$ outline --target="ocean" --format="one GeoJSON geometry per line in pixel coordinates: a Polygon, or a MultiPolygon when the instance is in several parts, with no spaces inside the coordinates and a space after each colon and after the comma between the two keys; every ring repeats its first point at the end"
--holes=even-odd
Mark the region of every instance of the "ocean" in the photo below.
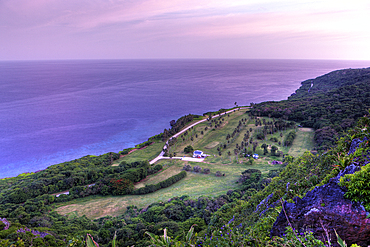
{"type": "Polygon", "coordinates": [[[370,61],[285,60],[72,60],[70,61],[0,61],[0,178],[15,176],[21,173],[41,170],[51,165],[75,159],[89,154],[97,155],[109,152],[116,152],[140,143],[170,127],[169,122],[189,113],[200,115],[209,111],[233,107],[235,101],[240,106],[271,100],[284,100],[297,89],[302,81],[316,77],[337,69],[370,67],[370,61]]]}

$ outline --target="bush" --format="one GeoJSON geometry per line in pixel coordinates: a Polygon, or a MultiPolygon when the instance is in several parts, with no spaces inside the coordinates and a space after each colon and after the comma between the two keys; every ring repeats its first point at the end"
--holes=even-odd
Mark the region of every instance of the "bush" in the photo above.
{"type": "Polygon", "coordinates": [[[194,148],[190,145],[186,147],[185,146],[184,151],[186,153],[192,153],[194,150],[194,148]]]}
{"type": "Polygon", "coordinates": [[[131,181],[135,183],[140,181],[146,177],[148,173],[148,170],[149,169],[141,167],[143,168],[138,168],[130,169],[124,172],[120,177],[122,179],[126,179],[131,181]]]}
{"type": "Polygon", "coordinates": [[[215,176],[219,177],[223,175],[222,174],[220,171],[216,171],[215,176]]]}
{"type": "Polygon", "coordinates": [[[249,159],[243,164],[249,165],[253,165],[254,159],[251,157],[247,158],[249,159]]]}
{"type": "Polygon", "coordinates": [[[367,211],[370,211],[370,163],[365,166],[361,167],[361,170],[356,172],[353,174],[347,174],[340,178],[340,185],[345,187],[349,190],[345,193],[345,197],[354,201],[363,203],[363,205],[367,211]]]}
{"type": "Polygon", "coordinates": [[[123,149],[125,150],[118,152],[123,155],[127,155],[133,148],[126,148],[128,149],[123,149]]]}
{"type": "Polygon", "coordinates": [[[196,166],[193,168],[194,172],[201,172],[202,168],[198,166],[196,166]]]}
{"type": "Polygon", "coordinates": [[[204,168],[203,171],[204,174],[209,174],[210,173],[210,169],[206,168],[204,168]]]}
{"type": "Polygon", "coordinates": [[[187,171],[191,171],[192,169],[192,167],[191,166],[187,164],[187,166],[186,164],[183,168],[183,170],[187,171]]]}
{"type": "Polygon", "coordinates": [[[154,174],[161,170],[163,168],[162,165],[158,165],[160,164],[157,165],[152,168],[148,170],[148,174],[154,174]]]}
{"type": "Polygon", "coordinates": [[[292,145],[296,135],[295,131],[290,131],[292,132],[289,132],[284,141],[284,145],[286,146],[290,146],[292,145]]]}
{"type": "Polygon", "coordinates": [[[272,137],[271,139],[270,137],[270,141],[277,142],[278,142],[278,139],[276,137],[272,137]]]}
{"type": "Polygon", "coordinates": [[[134,147],[139,149],[150,145],[153,143],[150,141],[147,141],[145,142],[137,145],[134,147]]]}
{"type": "Polygon", "coordinates": [[[115,180],[117,179],[113,179],[110,181],[110,185],[112,188],[112,194],[115,195],[123,195],[131,193],[133,191],[134,187],[133,183],[129,180],[125,179],[121,179],[115,180]]]}
{"type": "Polygon", "coordinates": [[[261,133],[258,133],[256,137],[258,138],[256,139],[264,140],[265,138],[265,137],[264,133],[260,132],[261,133]]]}
{"type": "Polygon", "coordinates": [[[184,171],[181,172],[165,180],[153,185],[146,185],[146,186],[133,191],[132,194],[140,195],[145,194],[146,194],[159,190],[159,189],[168,187],[173,184],[185,177],[186,177],[186,172],[184,171]]]}

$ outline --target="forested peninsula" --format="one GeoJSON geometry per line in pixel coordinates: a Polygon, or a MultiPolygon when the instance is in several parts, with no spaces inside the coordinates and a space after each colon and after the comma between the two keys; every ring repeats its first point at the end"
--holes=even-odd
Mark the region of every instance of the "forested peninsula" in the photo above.
{"type": "Polygon", "coordinates": [[[370,227],[368,218],[370,207],[370,128],[370,68],[333,71],[320,77],[302,82],[302,86],[286,100],[275,102],[270,101],[243,107],[236,105],[229,114],[214,116],[227,111],[208,112],[200,116],[191,114],[170,122],[170,128],[140,144],[135,147],[98,156],[87,156],[71,161],[51,166],[44,170],[0,180],[0,246],[218,246],[370,246],[370,227]],[[203,150],[207,157],[201,162],[190,162],[174,158],[192,155],[192,150],[203,150]],[[203,119],[207,120],[192,127],[176,138],[170,138],[188,125],[203,119]],[[154,164],[148,163],[163,150],[165,158],[154,164]]]}

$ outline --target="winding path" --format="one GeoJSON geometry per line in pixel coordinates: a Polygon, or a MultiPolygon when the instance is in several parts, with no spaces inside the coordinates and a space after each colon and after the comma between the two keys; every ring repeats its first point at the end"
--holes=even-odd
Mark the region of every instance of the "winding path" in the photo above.
{"type": "MultiPolygon", "coordinates": [[[[169,140],[170,140],[179,136],[189,129],[203,122],[207,121],[208,118],[201,120],[192,124],[189,126],[188,126],[179,132],[173,135],[169,140]]],[[[164,152],[163,150],[167,149],[168,143],[168,141],[167,141],[163,149],[159,155],[148,163],[153,164],[156,162],[161,159],[171,159],[168,157],[164,157],[164,152]]],[[[232,109],[223,113],[218,114],[214,116],[212,116],[212,119],[216,117],[218,117],[236,111],[236,109],[232,109]]],[[[193,159],[195,160],[189,160],[192,161],[197,161],[199,162],[205,160],[203,159],[195,158],[190,158],[193,159]]],[[[173,157],[173,159],[184,159],[181,157],[173,157]]],[[[242,109],[240,106],[238,109],[242,109]]],[[[186,157],[188,161],[189,157],[186,157]]]]}
{"type": "MultiPolygon", "coordinates": [[[[196,122],[189,126],[172,136],[169,140],[177,137],[192,127],[195,126],[200,123],[207,121],[207,118],[196,122]]],[[[159,155],[148,163],[153,164],[156,162],[161,159],[171,159],[170,157],[164,157],[164,149],[167,149],[168,143],[168,141],[167,141],[163,149],[159,155]]],[[[201,158],[183,157],[172,157],[172,159],[178,159],[189,161],[197,162],[201,162],[205,159],[203,158],[199,159],[201,158]]],[[[233,112],[237,109],[233,109],[223,113],[216,115],[211,118],[214,118],[223,115],[233,112]]],[[[69,190],[67,191],[65,191],[53,194],[51,195],[55,195],[57,197],[58,197],[62,194],[69,194],[69,190]]],[[[85,185],[87,186],[91,186],[96,184],[94,183],[95,184],[85,185]]],[[[239,107],[239,109],[243,109],[241,108],[239,107]]]]}

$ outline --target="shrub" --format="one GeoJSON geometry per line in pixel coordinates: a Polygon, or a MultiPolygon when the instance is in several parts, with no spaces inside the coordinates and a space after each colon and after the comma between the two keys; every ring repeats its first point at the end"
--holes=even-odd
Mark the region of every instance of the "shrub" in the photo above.
{"type": "Polygon", "coordinates": [[[156,184],[150,185],[146,185],[146,186],[133,191],[132,194],[140,195],[145,194],[146,194],[159,190],[159,189],[168,187],[173,184],[185,177],[186,177],[186,172],[184,171],[181,172],[167,179],[156,184]]]}
{"type": "Polygon", "coordinates": [[[201,172],[202,168],[198,166],[196,166],[193,168],[194,172],[201,172]]]}
{"type": "Polygon", "coordinates": [[[258,133],[256,137],[258,138],[256,139],[264,140],[265,136],[264,133],[260,132],[261,133],[258,133]]]}
{"type": "Polygon", "coordinates": [[[319,240],[314,237],[313,232],[309,232],[299,233],[295,230],[293,231],[291,227],[287,227],[286,233],[283,236],[283,238],[275,238],[274,241],[275,244],[279,243],[282,244],[277,246],[288,246],[286,247],[294,246],[319,247],[324,247],[326,246],[323,242],[319,240]]]}
{"type": "Polygon", "coordinates": [[[277,142],[278,142],[278,139],[276,137],[272,137],[271,139],[270,137],[270,141],[277,142]]]}
{"type": "Polygon", "coordinates": [[[185,146],[184,151],[186,153],[192,153],[194,150],[192,146],[190,145],[186,147],[185,146]]]}
{"type": "Polygon", "coordinates": [[[135,183],[136,182],[138,182],[143,179],[147,176],[148,172],[147,168],[141,167],[143,168],[140,168],[130,169],[124,172],[120,177],[121,179],[125,179],[130,180],[135,183]]]}
{"type": "Polygon", "coordinates": [[[125,179],[121,179],[115,180],[117,179],[113,179],[110,181],[110,185],[112,188],[112,194],[115,195],[123,195],[128,194],[132,192],[134,187],[133,183],[129,180],[125,179]]]}
{"type": "Polygon", "coordinates": [[[210,169],[206,168],[204,168],[203,171],[204,174],[209,174],[210,173],[210,169]]]}
{"type": "Polygon", "coordinates": [[[249,165],[253,165],[254,159],[252,157],[248,157],[250,158],[243,164],[249,165]]]}
{"type": "Polygon", "coordinates": [[[345,193],[345,197],[354,201],[363,203],[363,205],[368,212],[370,209],[370,163],[365,166],[361,167],[361,170],[356,172],[353,174],[347,174],[340,178],[340,185],[345,187],[349,190],[345,193]]]}
{"type": "Polygon", "coordinates": [[[292,132],[289,132],[284,141],[284,145],[286,146],[290,146],[292,145],[296,135],[295,131],[290,131],[292,132]]]}
{"type": "Polygon", "coordinates": [[[219,177],[223,175],[222,174],[220,171],[216,171],[215,176],[219,177]]]}
{"type": "Polygon", "coordinates": [[[161,170],[163,168],[162,165],[157,164],[157,165],[152,168],[148,170],[148,174],[154,174],[161,170]]]}
{"type": "Polygon", "coordinates": [[[187,164],[188,165],[184,165],[183,170],[187,171],[191,171],[192,169],[192,167],[191,166],[187,164]]]}

